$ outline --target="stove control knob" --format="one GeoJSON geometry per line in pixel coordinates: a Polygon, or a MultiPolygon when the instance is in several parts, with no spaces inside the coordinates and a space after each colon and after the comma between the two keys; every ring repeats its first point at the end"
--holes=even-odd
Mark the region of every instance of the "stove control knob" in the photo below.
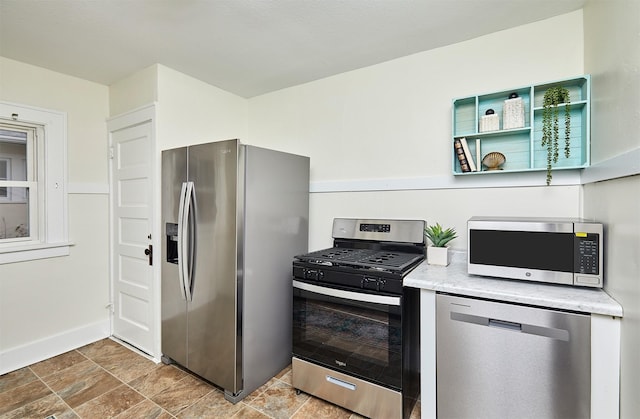
{"type": "Polygon", "coordinates": [[[364,277],[361,281],[361,288],[366,289],[375,289],[379,288],[377,284],[378,280],[376,278],[364,277]]]}
{"type": "Polygon", "coordinates": [[[324,277],[324,272],[319,270],[309,269],[305,269],[303,270],[304,278],[307,279],[316,280],[320,280],[324,277]]]}

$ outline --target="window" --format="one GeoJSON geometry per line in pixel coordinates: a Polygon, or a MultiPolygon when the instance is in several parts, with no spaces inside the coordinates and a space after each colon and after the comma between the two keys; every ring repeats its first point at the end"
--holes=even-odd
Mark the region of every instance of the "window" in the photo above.
{"type": "Polygon", "coordinates": [[[69,251],[66,215],[66,115],[63,113],[0,102],[0,263],[6,263],[57,256],[67,255],[69,251]]]}
{"type": "Polygon", "coordinates": [[[37,219],[33,213],[37,210],[37,205],[30,205],[29,196],[38,196],[34,193],[37,188],[37,180],[35,176],[35,159],[31,157],[36,149],[37,128],[33,126],[16,124],[0,119],[0,242],[22,241],[33,240],[31,232],[38,232],[37,226],[29,220],[37,219]]]}
{"type": "MultiPolygon", "coordinates": [[[[9,174],[10,165],[10,159],[0,158],[0,182],[3,181],[9,180],[10,172],[9,174]]],[[[5,201],[9,198],[8,193],[8,187],[0,187],[0,202],[5,201]]]]}

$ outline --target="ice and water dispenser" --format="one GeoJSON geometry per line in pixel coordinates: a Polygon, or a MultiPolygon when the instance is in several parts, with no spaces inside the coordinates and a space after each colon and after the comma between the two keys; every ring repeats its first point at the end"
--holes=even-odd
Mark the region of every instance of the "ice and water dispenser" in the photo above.
{"type": "Polygon", "coordinates": [[[167,262],[171,263],[178,264],[178,223],[166,223],[166,252],[167,262]]]}

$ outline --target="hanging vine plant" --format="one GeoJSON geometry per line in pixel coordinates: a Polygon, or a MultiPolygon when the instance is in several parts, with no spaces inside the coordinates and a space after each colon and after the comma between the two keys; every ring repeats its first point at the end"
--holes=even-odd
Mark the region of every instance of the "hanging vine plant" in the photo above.
{"type": "Polygon", "coordinates": [[[564,103],[565,113],[565,130],[564,132],[565,136],[564,154],[567,159],[570,155],[570,95],[568,90],[561,86],[555,86],[546,90],[543,100],[542,125],[542,136],[541,145],[547,149],[547,171],[546,184],[550,185],[552,177],[552,170],[553,164],[558,162],[559,154],[559,112],[558,105],[564,103]]]}

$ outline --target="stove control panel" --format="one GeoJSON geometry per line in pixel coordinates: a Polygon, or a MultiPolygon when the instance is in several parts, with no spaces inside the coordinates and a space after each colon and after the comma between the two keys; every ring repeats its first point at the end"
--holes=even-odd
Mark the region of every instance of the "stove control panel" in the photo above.
{"type": "Polygon", "coordinates": [[[364,240],[371,241],[424,244],[424,229],[426,226],[426,221],[422,220],[400,220],[378,219],[357,219],[335,218],[333,223],[332,236],[335,239],[364,240]]]}
{"type": "Polygon", "coordinates": [[[389,224],[376,224],[362,223],[364,224],[360,224],[360,231],[363,232],[372,232],[389,233],[391,230],[391,225],[389,224]]]}

